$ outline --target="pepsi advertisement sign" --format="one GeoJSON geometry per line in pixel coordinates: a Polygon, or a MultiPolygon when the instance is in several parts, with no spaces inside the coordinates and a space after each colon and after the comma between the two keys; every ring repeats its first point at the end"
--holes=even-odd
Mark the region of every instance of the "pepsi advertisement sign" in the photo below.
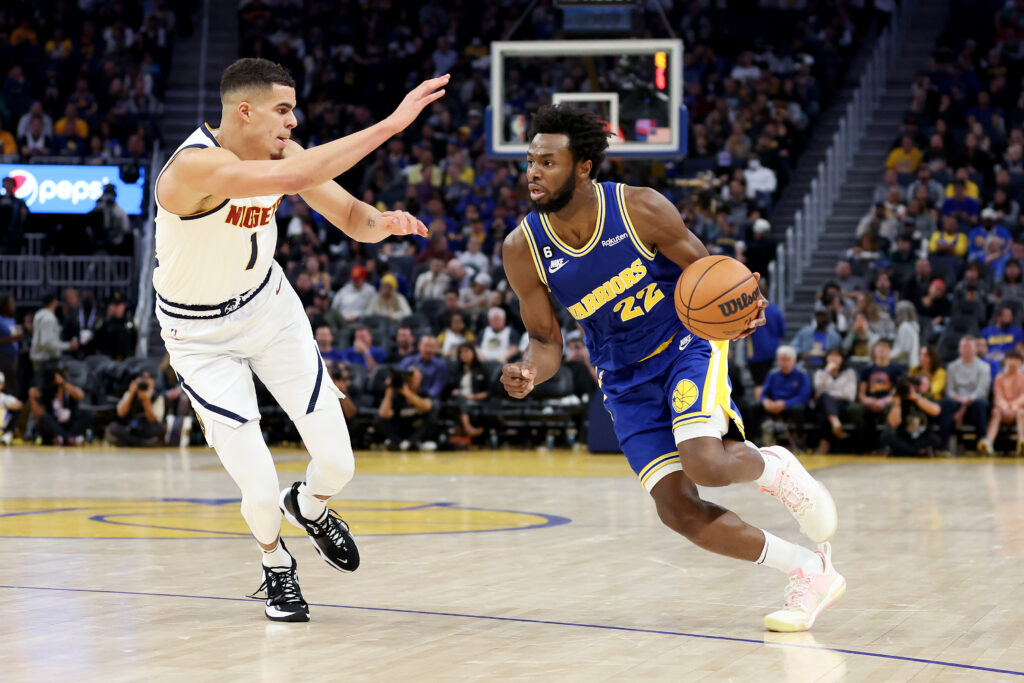
{"type": "Polygon", "coordinates": [[[86,214],[94,209],[105,185],[112,184],[116,190],[116,201],[128,215],[138,215],[142,213],[145,182],[145,168],[139,167],[139,179],[134,183],[127,183],[122,180],[120,166],[107,165],[16,164],[0,164],[0,178],[13,177],[15,181],[15,196],[26,202],[29,211],[39,214],[86,214]]]}

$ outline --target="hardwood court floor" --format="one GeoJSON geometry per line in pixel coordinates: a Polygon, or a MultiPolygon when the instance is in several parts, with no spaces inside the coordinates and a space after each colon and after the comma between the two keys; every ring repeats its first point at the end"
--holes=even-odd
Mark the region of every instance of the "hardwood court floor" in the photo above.
{"type": "MultiPolygon", "coordinates": [[[[848,457],[806,458],[838,499],[841,526],[834,540],[834,561],[850,585],[844,598],[820,618],[812,634],[769,634],[761,631],[762,616],[780,606],[786,577],[772,570],[707,554],[662,527],[651,503],[620,457],[561,452],[404,455],[373,453],[359,455],[357,475],[335,506],[353,526],[364,564],[354,575],[336,573],[319,560],[306,540],[286,529],[313,620],[307,624],[277,624],[264,620],[261,603],[244,598],[260,583],[259,556],[238,514],[237,491],[211,452],[22,449],[0,449],[0,606],[0,680],[7,681],[445,681],[525,679],[552,681],[980,681],[1021,680],[1024,670],[1024,462],[1005,460],[907,461],[848,457]]],[[[704,492],[712,499],[781,536],[798,541],[800,533],[785,509],[747,484],[704,492]]],[[[283,485],[301,477],[305,457],[295,451],[277,453],[283,485]]]]}

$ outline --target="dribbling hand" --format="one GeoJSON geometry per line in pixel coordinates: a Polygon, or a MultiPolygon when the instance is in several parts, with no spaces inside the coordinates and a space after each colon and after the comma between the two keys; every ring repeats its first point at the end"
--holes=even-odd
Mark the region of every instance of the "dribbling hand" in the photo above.
{"type": "Polygon", "coordinates": [[[437,78],[426,80],[409,92],[393,113],[388,117],[389,121],[397,127],[398,131],[403,130],[415,120],[426,106],[444,96],[445,92],[443,88],[448,82],[450,78],[449,73],[437,78]]]}
{"type": "Polygon", "coordinates": [[[413,234],[428,238],[428,230],[424,223],[405,211],[388,211],[382,213],[374,219],[374,225],[389,235],[406,235],[413,234]]]}
{"type": "MultiPolygon", "coordinates": [[[[762,295],[757,303],[759,311],[757,317],[748,322],[745,330],[731,341],[738,341],[751,335],[757,327],[765,325],[767,321],[765,311],[768,305],[767,299],[762,295]]],[[[754,272],[753,277],[759,282],[761,275],[754,272]]]]}
{"type": "Polygon", "coordinates": [[[535,365],[530,362],[518,362],[504,365],[502,369],[501,381],[509,395],[514,398],[524,398],[534,389],[534,380],[537,373],[535,365]]]}

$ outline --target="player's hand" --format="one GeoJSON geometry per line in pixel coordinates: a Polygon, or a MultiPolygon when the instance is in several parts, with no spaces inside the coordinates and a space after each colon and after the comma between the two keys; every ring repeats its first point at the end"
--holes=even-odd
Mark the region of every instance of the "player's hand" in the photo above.
{"type": "Polygon", "coordinates": [[[408,93],[400,104],[388,119],[399,131],[403,130],[415,120],[426,106],[440,98],[445,94],[444,86],[449,82],[450,75],[446,74],[440,77],[427,80],[408,93]]]}
{"type": "Polygon", "coordinates": [[[408,235],[412,234],[424,237],[429,235],[428,230],[424,223],[420,221],[410,214],[404,211],[388,211],[382,213],[376,217],[374,225],[389,235],[408,235]]]}
{"type": "Polygon", "coordinates": [[[509,395],[514,398],[524,398],[534,389],[534,380],[537,374],[536,367],[533,363],[527,361],[503,365],[501,381],[509,395]]]}
{"type": "MultiPolygon", "coordinates": [[[[735,342],[743,339],[751,335],[757,327],[762,326],[766,324],[766,317],[765,310],[768,305],[767,299],[762,295],[757,302],[758,312],[757,316],[748,322],[744,331],[732,340],[735,342]]],[[[753,276],[758,283],[761,277],[759,273],[754,273],[753,276]]]]}

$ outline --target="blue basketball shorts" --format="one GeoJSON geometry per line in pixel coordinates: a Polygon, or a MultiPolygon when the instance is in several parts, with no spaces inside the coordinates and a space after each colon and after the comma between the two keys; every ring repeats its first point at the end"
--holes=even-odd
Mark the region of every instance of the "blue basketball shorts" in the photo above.
{"type": "Polygon", "coordinates": [[[683,328],[658,351],[638,363],[611,371],[599,371],[600,385],[605,397],[604,404],[612,416],[614,429],[624,454],[648,493],[667,474],[682,469],[678,453],[678,444],[689,439],[703,437],[745,439],[742,416],[731,396],[731,383],[728,377],[728,341],[710,342],[693,335],[683,328]]]}

